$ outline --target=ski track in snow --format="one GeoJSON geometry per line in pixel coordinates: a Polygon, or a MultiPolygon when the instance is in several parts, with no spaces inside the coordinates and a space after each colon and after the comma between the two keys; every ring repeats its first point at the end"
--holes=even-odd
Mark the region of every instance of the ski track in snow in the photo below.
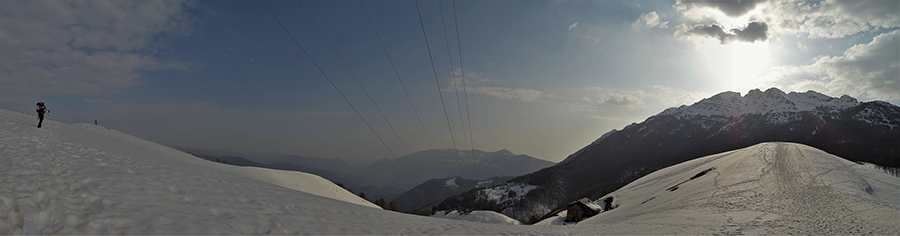
{"type": "MultiPolygon", "coordinates": [[[[806,146],[786,143],[764,143],[740,150],[699,158],[652,173],[610,194],[622,206],[584,221],[578,225],[592,224],[608,229],[611,234],[629,234],[637,232],[641,234],[719,234],[724,235],[747,234],[865,234],[898,235],[900,228],[896,223],[896,216],[900,215],[899,180],[894,177],[806,146]],[[702,176],[697,173],[716,167],[702,176]],[[627,229],[631,227],[643,227],[639,230],[627,229]]],[[[542,224],[548,224],[557,219],[551,218],[542,224]]]]}

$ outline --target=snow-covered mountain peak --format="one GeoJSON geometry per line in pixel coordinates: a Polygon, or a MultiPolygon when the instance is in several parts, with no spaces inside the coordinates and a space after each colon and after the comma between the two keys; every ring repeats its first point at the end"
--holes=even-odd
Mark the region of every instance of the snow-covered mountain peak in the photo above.
{"type": "Polygon", "coordinates": [[[727,92],[722,92],[711,97],[708,99],[715,100],[723,100],[723,101],[739,99],[742,97],[740,93],[731,91],[725,91],[727,92]]]}
{"type": "Polygon", "coordinates": [[[856,99],[846,95],[839,98],[831,97],[811,90],[803,93],[794,92],[786,93],[776,88],[770,88],[765,91],[757,89],[751,90],[744,96],[737,92],[727,91],[702,100],[692,105],[667,109],[658,115],[672,115],[682,119],[688,116],[717,116],[730,117],[751,114],[760,114],[809,111],[815,111],[820,108],[827,112],[839,111],[860,104],[856,99]]]}

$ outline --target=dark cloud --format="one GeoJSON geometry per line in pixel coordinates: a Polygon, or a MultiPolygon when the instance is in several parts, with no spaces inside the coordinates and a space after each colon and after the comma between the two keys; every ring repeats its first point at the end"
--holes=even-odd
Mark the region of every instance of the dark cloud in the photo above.
{"type": "Polygon", "coordinates": [[[726,32],[722,26],[718,24],[704,25],[703,24],[690,27],[680,27],[675,32],[684,35],[691,35],[712,37],[718,39],[724,43],[729,36],[732,36],[726,32]]]}
{"type": "Polygon", "coordinates": [[[726,44],[735,41],[751,42],[762,41],[766,41],[768,28],[767,24],[763,22],[750,22],[747,27],[731,29],[726,31],[724,27],[718,24],[712,24],[708,25],[700,24],[692,26],[680,25],[676,28],[675,34],[678,36],[687,37],[691,36],[710,37],[718,39],[722,44],[726,44]]]}
{"type": "Polygon", "coordinates": [[[737,36],[737,40],[746,42],[765,41],[767,40],[767,35],[768,27],[766,23],[762,22],[750,22],[748,26],[742,29],[732,29],[731,32],[737,36]]]}
{"type": "Polygon", "coordinates": [[[720,10],[729,17],[739,17],[747,13],[756,8],[757,5],[766,1],[738,0],[730,0],[732,1],[724,0],[678,0],[676,6],[684,8],[703,7],[708,7],[720,10]]]}

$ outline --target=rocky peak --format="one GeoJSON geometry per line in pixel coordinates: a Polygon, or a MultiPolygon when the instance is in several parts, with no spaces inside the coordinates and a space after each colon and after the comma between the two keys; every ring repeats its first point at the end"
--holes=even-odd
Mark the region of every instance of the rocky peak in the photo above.
{"type": "Polygon", "coordinates": [[[814,111],[822,106],[827,111],[838,111],[860,104],[855,98],[845,95],[840,98],[831,97],[814,91],[809,91],[802,93],[792,92],[787,94],[776,88],[769,88],[764,92],[759,89],[750,90],[744,97],[740,93],[729,91],[720,93],[709,98],[700,101],[692,105],[667,109],[658,115],[672,115],[682,119],[688,116],[722,116],[729,117],[750,114],[761,114],[806,111],[814,111]]]}
{"type": "Polygon", "coordinates": [[[847,95],[844,95],[840,97],[840,101],[841,100],[845,102],[858,103],[857,99],[854,98],[847,95]]]}

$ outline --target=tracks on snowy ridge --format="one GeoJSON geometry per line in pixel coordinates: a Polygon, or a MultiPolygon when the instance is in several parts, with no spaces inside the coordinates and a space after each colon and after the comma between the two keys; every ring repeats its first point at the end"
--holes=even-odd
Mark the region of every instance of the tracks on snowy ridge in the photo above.
{"type": "Polygon", "coordinates": [[[127,224],[129,220],[119,217],[103,216],[103,208],[115,204],[101,197],[92,190],[100,186],[99,182],[89,177],[81,178],[79,172],[93,172],[100,168],[115,165],[103,152],[86,148],[82,145],[61,141],[53,125],[40,129],[33,129],[8,121],[1,121],[0,130],[9,131],[0,133],[0,184],[0,201],[0,234],[107,234],[120,232],[113,229],[117,225],[121,227],[127,224]]]}
{"type": "Polygon", "coordinates": [[[818,160],[812,161],[809,155],[795,146],[789,146],[780,143],[776,148],[777,154],[774,159],[772,171],[777,184],[777,190],[772,198],[773,211],[784,218],[777,220],[775,225],[780,233],[803,234],[850,234],[871,233],[868,228],[853,219],[854,211],[848,207],[850,203],[844,195],[836,193],[835,189],[817,180],[817,176],[833,171],[835,167],[847,168],[835,159],[818,160]],[[810,170],[819,170],[819,168],[813,168],[813,163],[821,163],[828,162],[834,165],[822,173],[814,173],[810,170]]]}

